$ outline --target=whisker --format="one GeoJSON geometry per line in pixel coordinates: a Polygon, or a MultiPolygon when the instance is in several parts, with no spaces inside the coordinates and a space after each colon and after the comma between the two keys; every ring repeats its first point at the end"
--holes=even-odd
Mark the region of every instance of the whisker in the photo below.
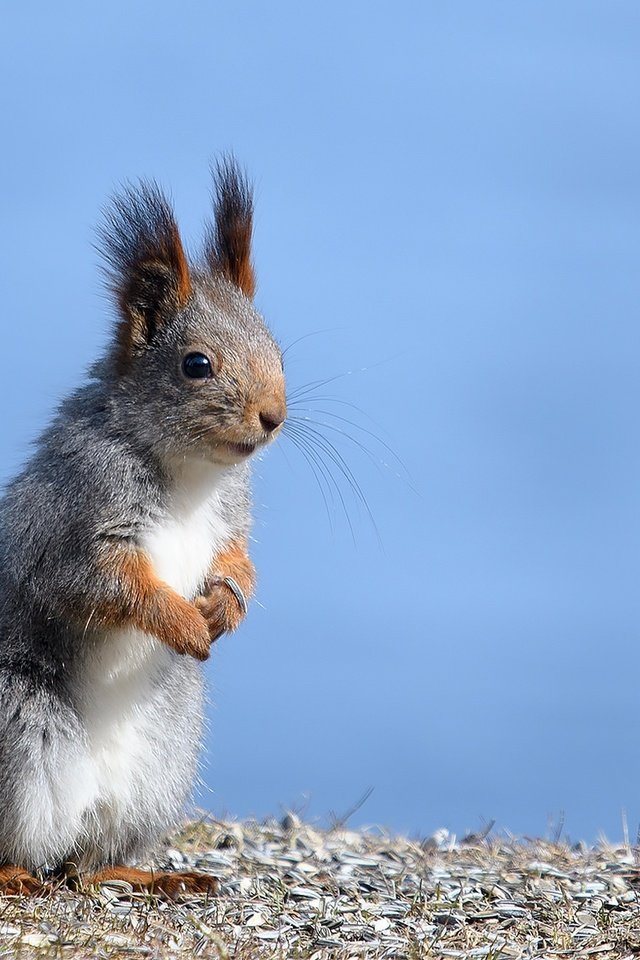
{"type": "MultiPolygon", "coordinates": [[[[404,471],[408,480],[409,472],[406,466],[390,445],[375,433],[350,419],[330,411],[320,409],[316,411],[294,405],[291,409],[302,412],[317,413],[339,420],[368,435],[388,451],[397,463],[404,471]]],[[[340,433],[348,439],[357,444],[362,450],[368,454],[376,465],[382,464],[386,468],[391,469],[390,465],[376,455],[376,453],[347,432],[339,429],[334,425],[315,420],[309,417],[297,418],[293,419],[301,419],[312,423],[318,426],[324,426],[340,433]]],[[[397,475],[400,479],[404,479],[397,475]]]]}
{"type": "Polygon", "coordinates": [[[373,364],[351,370],[348,370],[334,376],[321,380],[312,381],[292,392],[287,399],[293,401],[305,395],[313,390],[325,385],[355,374],[367,372],[392,361],[403,355],[403,351],[397,354],[387,357],[373,364]]]}
{"type": "Polygon", "coordinates": [[[97,611],[97,607],[93,607],[85,624],[82,637],[83,642],[85,638],[91,622],[94,616],[97,611]]]}
{"type": "MultiPolygon", "coordinates": [[[[298,438],[286,432],[284,436],[301,452],[308,464],[311,470],[322,497],[330,528],[333,533],[334,528],[332,516],[325,491],[317,471],[317,467],[309,456],[303,445],[299,443],[298,438]]],[[[326,483],[326,479],[323,481],[326,483]]]]}
{"type": "Polygon", "coordinates": [[[318,428],[332,429],[349,440],[368,456],[368,457],[379,470],[381,464],[388,468],[388,464],[376,457],[375,453],[364,444],[354,437],[337,427],[305,416],[293,416],[289,418],[294,422],[304,425],[309,424],[318,428]]]}
{"type": "Polygon", "coordinates": [[[361,487],[352,470],[342,454],[333,442],[326,437],[316,428],[306,422],[305,427],[314,437],[317,444],[321,446],[336,464],[347,480],[354,493],[363,505],[378,535],[378,529],[368,502],[361,487]]]}
{"type": "Polygon", "coordinates": [[[325,486],[331,505],[335,507],[335,500],[333,491],[335,482],[327,466],[324,462],[303,431],[293,424],[288,424],[284,435],[293,442],[300,450],[309,454],[317,468],[325,486]]]}
{"type": "Polygon", "coordinates": [[[298,420],[297,428],[304,430],[313,436],[315,444],[322,449],[335,465],[348,483],[356,499],[360,501],[364,508],[375,532],[380,546],[382,549],[382,542],[379,531],[368,502],[361,487],[343,456],[334,444],[318,430],[307,421],[303,424],[298,420]]]}
{"type": "Polygon", "coordinates": [[[313,381],[299,388],[289,395],[286,402],[294,401],[305,395],[314,389],[317,389],[328,384],[336,381],[350,375],[353,371],[347,371],[345,372],[326,379],[313,381]]]}
{"type": "Polygon", "coordinates": [[[324,329],[313,331],[305,334],[299,337],[286,346],[282,351],[282,357],[284,358],[289,351],[295,346],[301,342],[313,337],[330,332],[338,328],[324,328],[324,329]]]}
{"type": "Polygon", "coordinates": [[[323,396],[311,395],[304,398],[304,402],[308,403],[313,402],[328,402],[350,407],[355,410],[360,414],[365,417],[375,425],[379,427],[380,425],[362,408],[352,402],[340,398],[329,396],[323,396]]]}
{"type": "Polygon", "coordinates": [[[354,545],[356,545],[356,540],[355,533],[346,502],[339,484],[326,463],[322,459],[320,452],[313,444],[313,438],[309,436],[298,426],[294,425],[290,425],[292,434],[295,430],[298,442],[301,446],[303,445],[318,467],[326,481],[329,490],[334,489],[339,500],[349,528],[354,545]]]}

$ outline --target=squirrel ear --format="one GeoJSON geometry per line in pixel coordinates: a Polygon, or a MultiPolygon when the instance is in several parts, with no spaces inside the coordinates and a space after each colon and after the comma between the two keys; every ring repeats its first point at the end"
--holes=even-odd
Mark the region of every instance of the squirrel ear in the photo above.
{"type": "Polygon", "coordinates": [[[121,369],[126,368],[134,353],[152,341],[157,331],[173,312],[185,304],[191,293],[189,268],[171,206],[156,184],[142,181],[137,187],[128,186],[116,197],[105,213],[99,232],[100,249],[104,259],[108,283],[116,298],[121,318],[116,331],[117,360],[121,369]]]}
{"type": "Polygon", "coordinates": [[[232,156],[225,156],[212,169],[214,184],[214,223],[209,229],[205,244],[205,256],[212,272],[220,273],[238,287],[247,297],[252,298],[255,292],[256,282],[251,257],[251,246],[253,222],[253,198],[250,184],[232,156]]]}

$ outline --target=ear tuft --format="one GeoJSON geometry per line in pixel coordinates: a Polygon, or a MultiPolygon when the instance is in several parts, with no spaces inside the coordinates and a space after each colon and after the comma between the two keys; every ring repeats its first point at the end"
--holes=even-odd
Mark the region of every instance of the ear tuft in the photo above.
{"type": "Polygon", "coordinates": [[[221,157],[213,168],[214,190],[214,222],[207,233],[205,255],[211,271],[220,273],[238,287],[247,297],[252,298],[255,292],[256,282],[251,257],[251,247],[253,224],[253,198],[251,186],[232,155],[221,157]]]}
{"type": "Polygon", "coordinates": [[[157,331],[170,315],[185,304],[192,292],[189,268],[171,205],[155,182],[142,181],[136,186],[128,185],[114,199],[104,214],[102,224],[98,231],[99,249],[104,259],[108,284],[116,298],[121,318],[116,332],[118,363],[121,368],[126,367],[135,352],[152,341],[157,331]]]}

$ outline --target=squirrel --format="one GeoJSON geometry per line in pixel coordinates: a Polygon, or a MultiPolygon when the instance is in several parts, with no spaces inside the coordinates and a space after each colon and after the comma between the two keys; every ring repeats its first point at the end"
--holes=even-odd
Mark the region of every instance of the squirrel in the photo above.
{"type": "Polygon", "coordinates": [[[115,878],[163,896],[212,891],[216,881],[199,873],[151,873],[133,867],[177,821],[194,782],[203,722],[203,668],[213,642],[242,621],[256,579],[247,544],[250,525],[250,457],[277,436],[287,415],[282,352],[254,304],[255,279],[251,253],[253,198],[249,182],[233,158],[225,157],[214,167],[214,211],[199,263],[187,259],[171,205],[154,181],[123,188],[105,214],[98,241],[118,315],[105,354],[92,366],[88,382],[64,400],[21,474],[9,483],[0,503],[0,893],[38,893],[51,879],[81,886],[115,878]]]}

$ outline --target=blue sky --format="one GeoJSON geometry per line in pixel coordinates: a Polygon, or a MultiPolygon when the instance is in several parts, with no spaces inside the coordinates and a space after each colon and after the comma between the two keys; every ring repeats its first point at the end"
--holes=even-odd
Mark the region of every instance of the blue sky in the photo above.
{"type": "Polygon", "coordinates": [[[320,818],[347,810],[370,786],[374,792],[352,820],[425,834],[444,826],[461,833],[492,819],[517,833],[541,834],[562,817],[571,837],[621,836],[623,808],[633,835],[640,821],[638,722],[640,527],[639,357],[640,241],[639,8],[635,2],[549,2],[247,3],[112,3],[100,6],[61,1],[52,8],[25,2],[5,11],[1,64],[3,99],[3,359],[0,476],[6,480],[20,465],[57,399],[78,382],[106,339],[110,315],[92,246],[100,207],[120,181],[153,176],[170,189],[187,243],[196,249],[207,213],[209,158],[231,148],[256,181],[257,301],[284,346],[304,336],[286,355],[290,389],[336,376],[304,404],[347,459],[374,516],[382,548],[363,507],[339,478],[354,536],[334,490],[326,507],[308,464],[285,440],[256,465],[255,559],[260,573],[259,599],[241,632],[219,643],[207,668],[213,701],[201,803],[219,813],[264,815],[292,805],[320,818]],[[340,429],[372,448],[371,458],[340,429]]]}

